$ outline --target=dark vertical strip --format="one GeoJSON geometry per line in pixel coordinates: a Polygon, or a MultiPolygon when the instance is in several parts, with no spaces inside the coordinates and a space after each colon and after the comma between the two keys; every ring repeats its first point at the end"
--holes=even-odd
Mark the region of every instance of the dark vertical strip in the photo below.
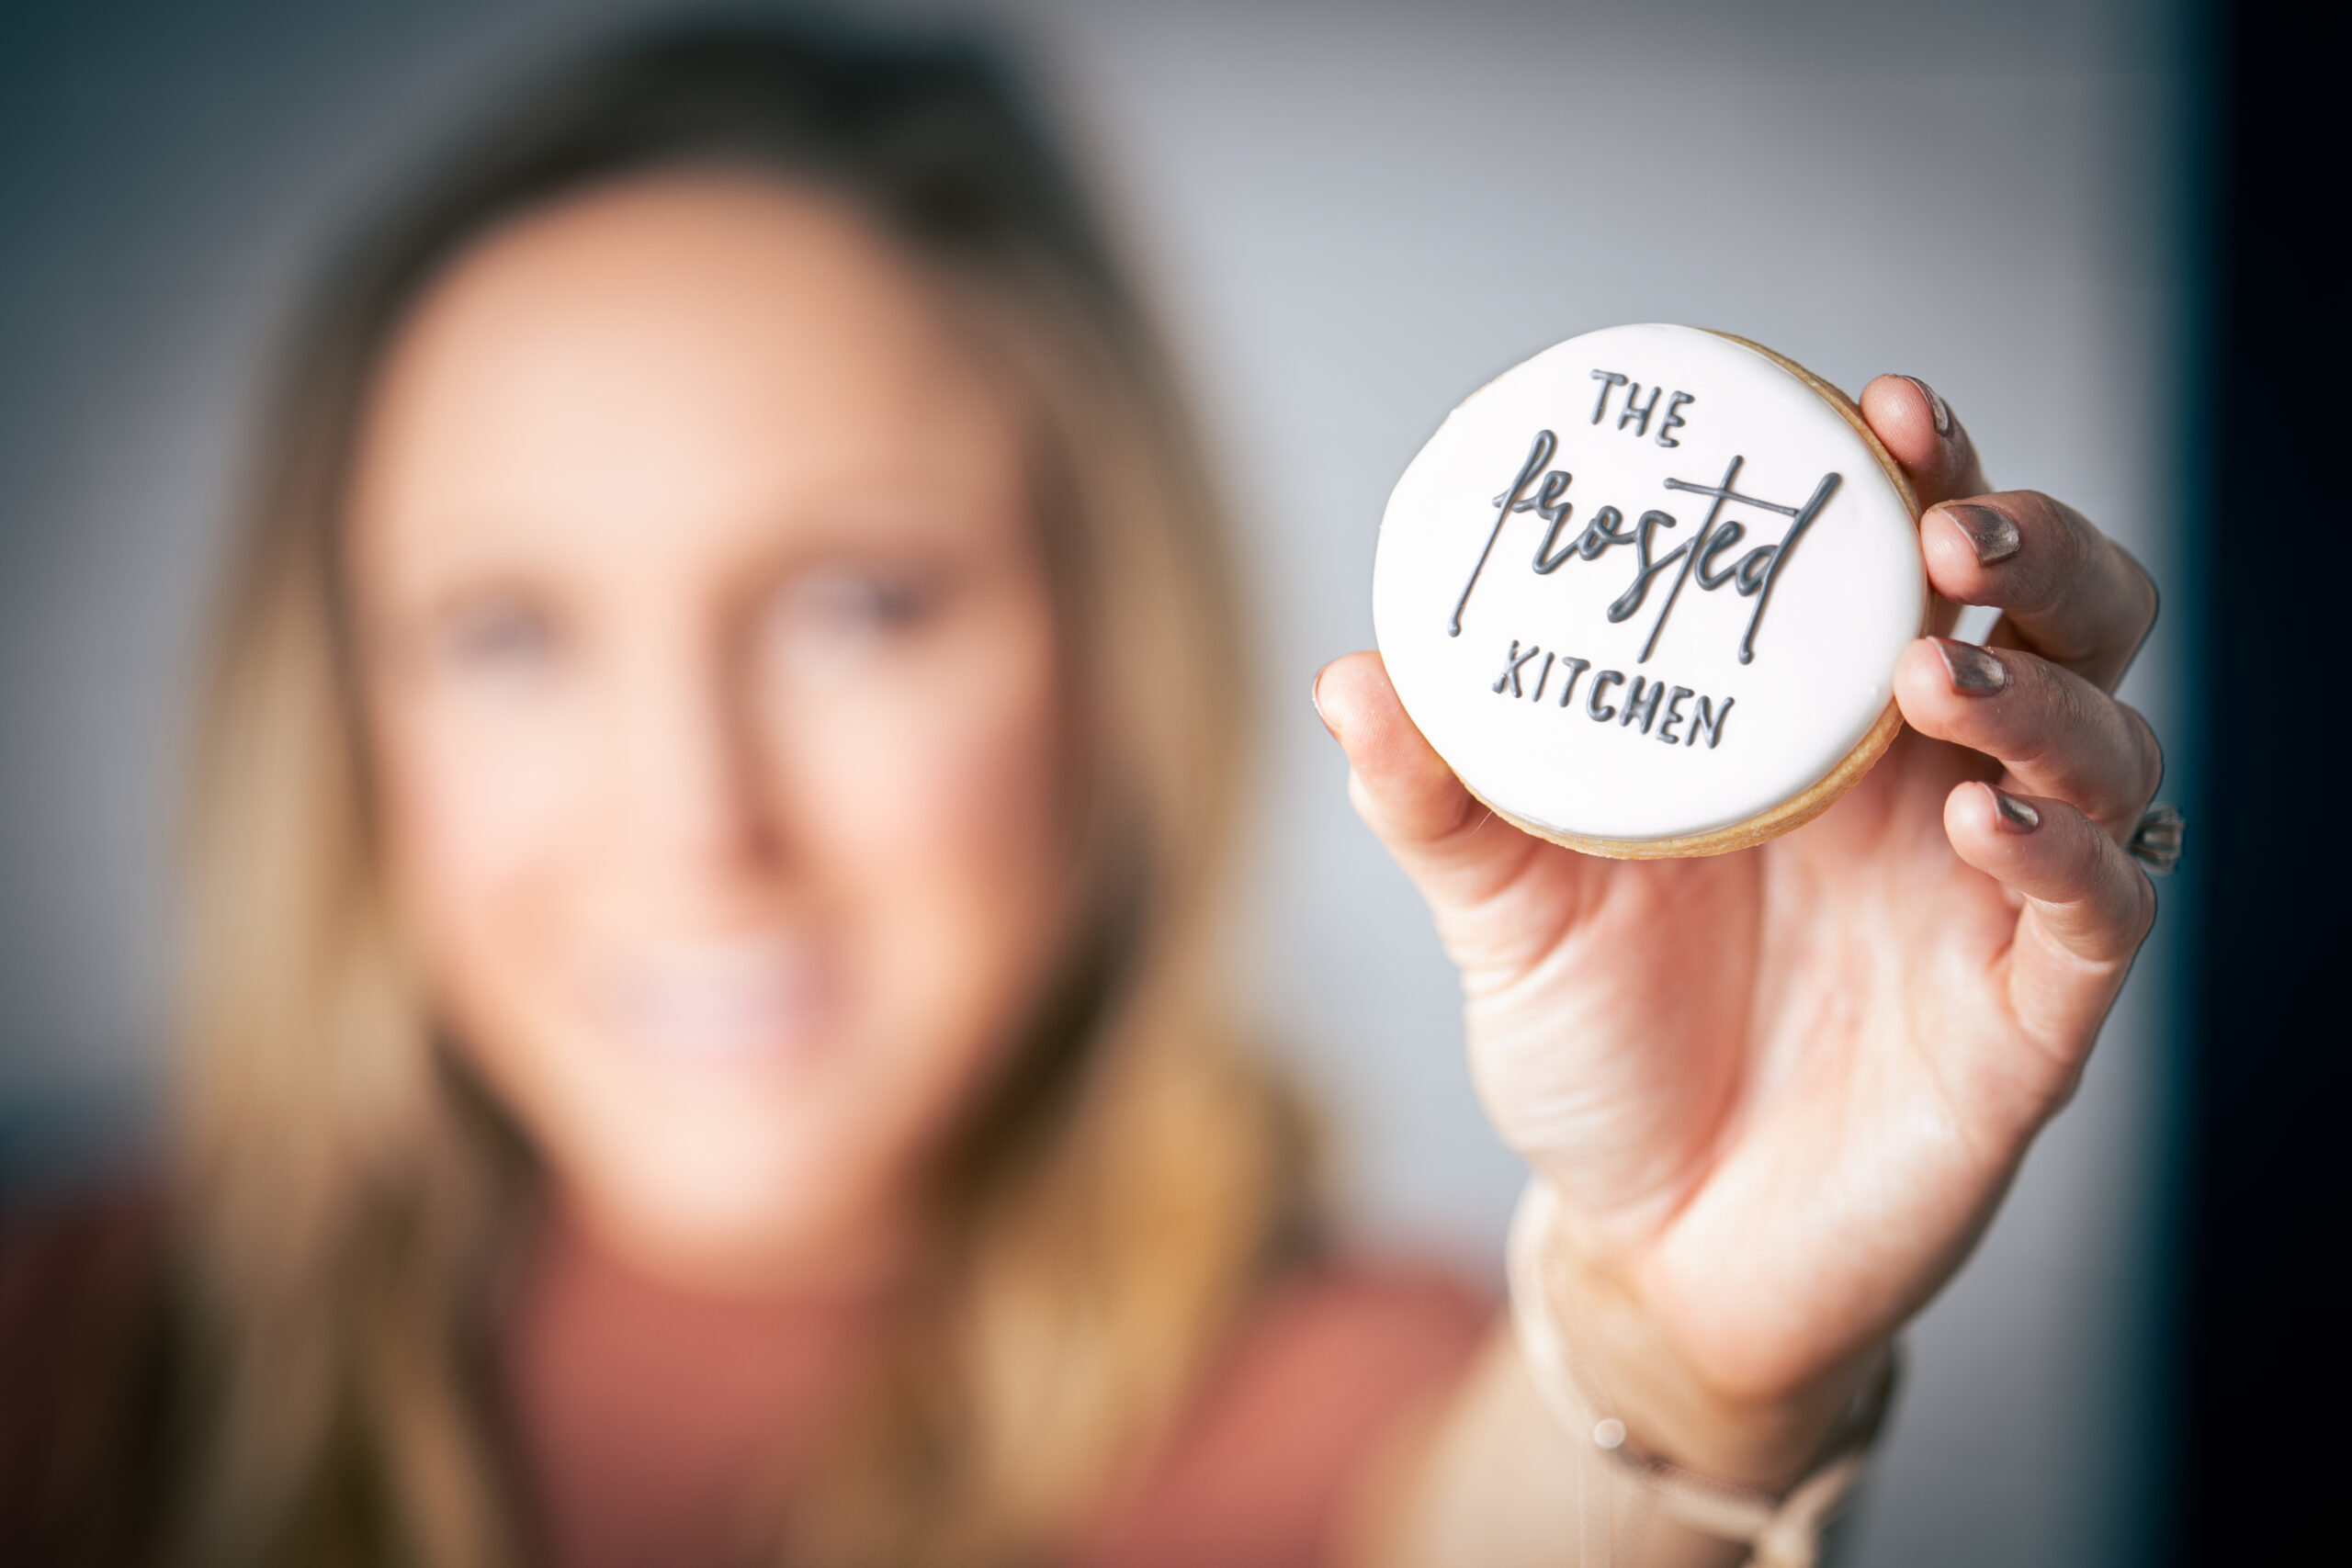
{"type": "Polygon", "coordinates": [[[2212,437],[2207,525],[2198,529],[2207,621],[2194,645],[2205,741],[2204,783],[2191,844],[2200,920],[2189,1104],[2177,1562],[2316,1561],[2340,1551],[2345,1418],[2352,1390],[2352,1303],[2340,1280],[2352,1271],[2344,1151],[2352,1138],[2352,1014],[2342,978],[2352,922],[2352,848],[2346,847],[2347,750],[2335,725],[2312,721],[2335,705],[2346,607],[2338,573],[2293,570],[2277,552],[2331,531],[2341,506],[2320,478],[2340,458],[2352,412],[2352,268],[2342,230],[2352,187],[2341,76],[2347,27],[2339,6],[2242,0],[2213,12],[2209,35],[2224,48],[2211,367],[2195,415],[2212,437]]]}

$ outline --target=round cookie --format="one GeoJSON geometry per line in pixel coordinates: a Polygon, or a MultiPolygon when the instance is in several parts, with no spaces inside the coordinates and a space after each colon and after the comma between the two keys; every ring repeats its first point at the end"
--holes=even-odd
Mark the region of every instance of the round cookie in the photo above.
{"type": "Polygon", "coordinates": [[[1649,323],[1611,328],[1570,338],[1502,374],[1453,410],[1395,485],[1381,525],[1373,586],[1375,634],[1390,678],[1408,715],[1474,795],[1522,829],[1586,852],[1624,859],[1702,855],[1745,848],[1809,821],[1865,773],[1901,728],[1892,692],[1896,658],[1927,627],[1931,601],[1918,547],[1915,494],[1849,399],[1793,364],[1741,338],[1686,327],[1649,323]]]}

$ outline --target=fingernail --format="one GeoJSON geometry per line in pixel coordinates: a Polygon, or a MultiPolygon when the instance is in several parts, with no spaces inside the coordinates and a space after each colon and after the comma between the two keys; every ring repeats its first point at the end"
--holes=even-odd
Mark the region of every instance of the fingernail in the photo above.
{"type": "Polygon", "coordinates": [[[2041,817],[2038,809],[2026,801],[1987,785],[1996,804],[1998,826],[2006,831],[2018,834],[2030,833],[2041,825],[2041,817]]]}
{"type": "Polygon", "coordinates": [[[1949,437],[1952,432],[1952,420],[1948,405],[1927,383],[1917,378],[1905,376],[1906,379],[1921,393],[1930,410],[1935,434],[1940,437],[1949,437]]]}
{"type": "Polygon", "coordinates": [[[1310,699],[1317,718],[1336,739],[1336,731],[1321,706],[1319,697],[1320,682],[1329,665],[1317,670],[1311,683],[1310,699]]]}
{"type": "Polygon", "coordinates": [[[1939,509],[1962,529],[1980,564],[1989,565],[2014,556],[2021,547],[2021,536],[2015,522],[2004,513],[1989,506],[1969,503],[1950,504],[1939,509]]]}
{"type": "Polygon", "coordinates": [[[2009,677],[2005,662],[1984,647],[1941,637],[1931,638],[1945,666],[1951,687],[1958,694],[1972,696],[1988,695],[2006,689],[2009,677]]]}

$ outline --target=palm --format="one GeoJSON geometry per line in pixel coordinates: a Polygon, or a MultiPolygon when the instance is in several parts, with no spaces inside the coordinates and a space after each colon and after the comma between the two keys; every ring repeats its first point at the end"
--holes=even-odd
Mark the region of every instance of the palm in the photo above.
{"type": "Polygon", "coordinates": [[[1860,1331],[1896,1320],[1946,1273],[1997,1194],[2028,1134],[2068,1081],[2065,1058],[2012,1050],[2020,1031],[2007,1003],[2002,959],[2018,919],[2018,899],[1954,856],[1940,822],[1944,797],[1962,778],[1997,772],[1962,750],[1905,734],[1868,779],[1809,828],[1756,850],[1700,861],[1608,863],[1530,840],[1521,863],[1484,897],[1440,911],[1442,933],[1463,975],[1473,1067],[1497,1124],[1555,1177],[1581,1217],[1643,1277],[1648,1299],[1685,1342],[1710,1347],[1725,1377],[1774,1386],[1816,1372],[1860,1331]]]}

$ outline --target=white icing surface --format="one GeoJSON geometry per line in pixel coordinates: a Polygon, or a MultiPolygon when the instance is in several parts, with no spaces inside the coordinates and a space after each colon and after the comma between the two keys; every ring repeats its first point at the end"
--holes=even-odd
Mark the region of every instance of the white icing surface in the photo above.
{"type": "MultiPolygon", "coordinates": [[[[1504,373],[1453,411],[1397,481],[1382,521],[1374,582],[1375,635],[1406,711],[1467,785],[1507,814],[1575,837],[1656,840],[1711,831],[1752,818],[1812,788],[1860,741],[1890,701],[1896,657],[1920,629],[1928,592],[1913,517],[1868,445],[1836,408],[1781,366],[1746,346],[1693,328],[1652,324],[1610,328],[1567,340],[1504,373]],[[1572,547],[1605,505],[1623,513],[1615,530],[1631,535],[1646,511],[1676,518],[1653,529],[1654,563],[1698,536],[1716,501],[1665,482],[1718,488],[1737,457],[1736,494],[1802,511],[1829,473],[1840,478],[1759,596],[1742,595],[1736,577],[1703,591],[1685,554],[1654,577],[1638,608],[1614,625],[1606,613],[1637,577],[1637,546],[1628,541],[1584,559],[1572,547]],[[1548,575],[1532,567],[1551,525],[1534,509],[1513,513],[1496,534],[1497,498],[1511,489],[1543,429],[1558,440],[1543,470],[1566,470],[1567,512],[1553,547],[1569,558],[1548,575]],[[1665,696],[1651,725],[1623,722],[1634,678],[1690,691],[1670,722],[1665,696]],[[1593,419],[1605,386],[1595,371],[1618,371],[1638,385],[1634,420],[1620,424],[1629,388],[1607,385],[1604,416],[1593,419]],[[1498,694],[1513,641],[1541,650],[1498,694]],[[1598,723],[1589,713],[1596,676],[1619,671],[1599,699],[1620,717],[1598,723]],[[1559,705],[1569,656],[1589,660],[1565,709],[1559,705]],[[1691,743],[1702,695],[1721,723],[1691,743]],[[1452,636],[1453,617],[1491,536],[1494,541],[1452,636]],[[1681,584],[1645,661],[1642,650],[1679,579],[1681,584]],[[1739,652],[1760,598],[1749,662],[1739,652]],[[1658,395],[1645,431],[1637,411],[1658,395]]],[[[1714,528],[1739,523],[1745,536],[1705,560],[1716,576],[1790,533],[1794,518],[1735,500],[1723,503],[1714,528]]],[[[1539,497],[1541,470],[1521,494],[1539,497]]]]}

